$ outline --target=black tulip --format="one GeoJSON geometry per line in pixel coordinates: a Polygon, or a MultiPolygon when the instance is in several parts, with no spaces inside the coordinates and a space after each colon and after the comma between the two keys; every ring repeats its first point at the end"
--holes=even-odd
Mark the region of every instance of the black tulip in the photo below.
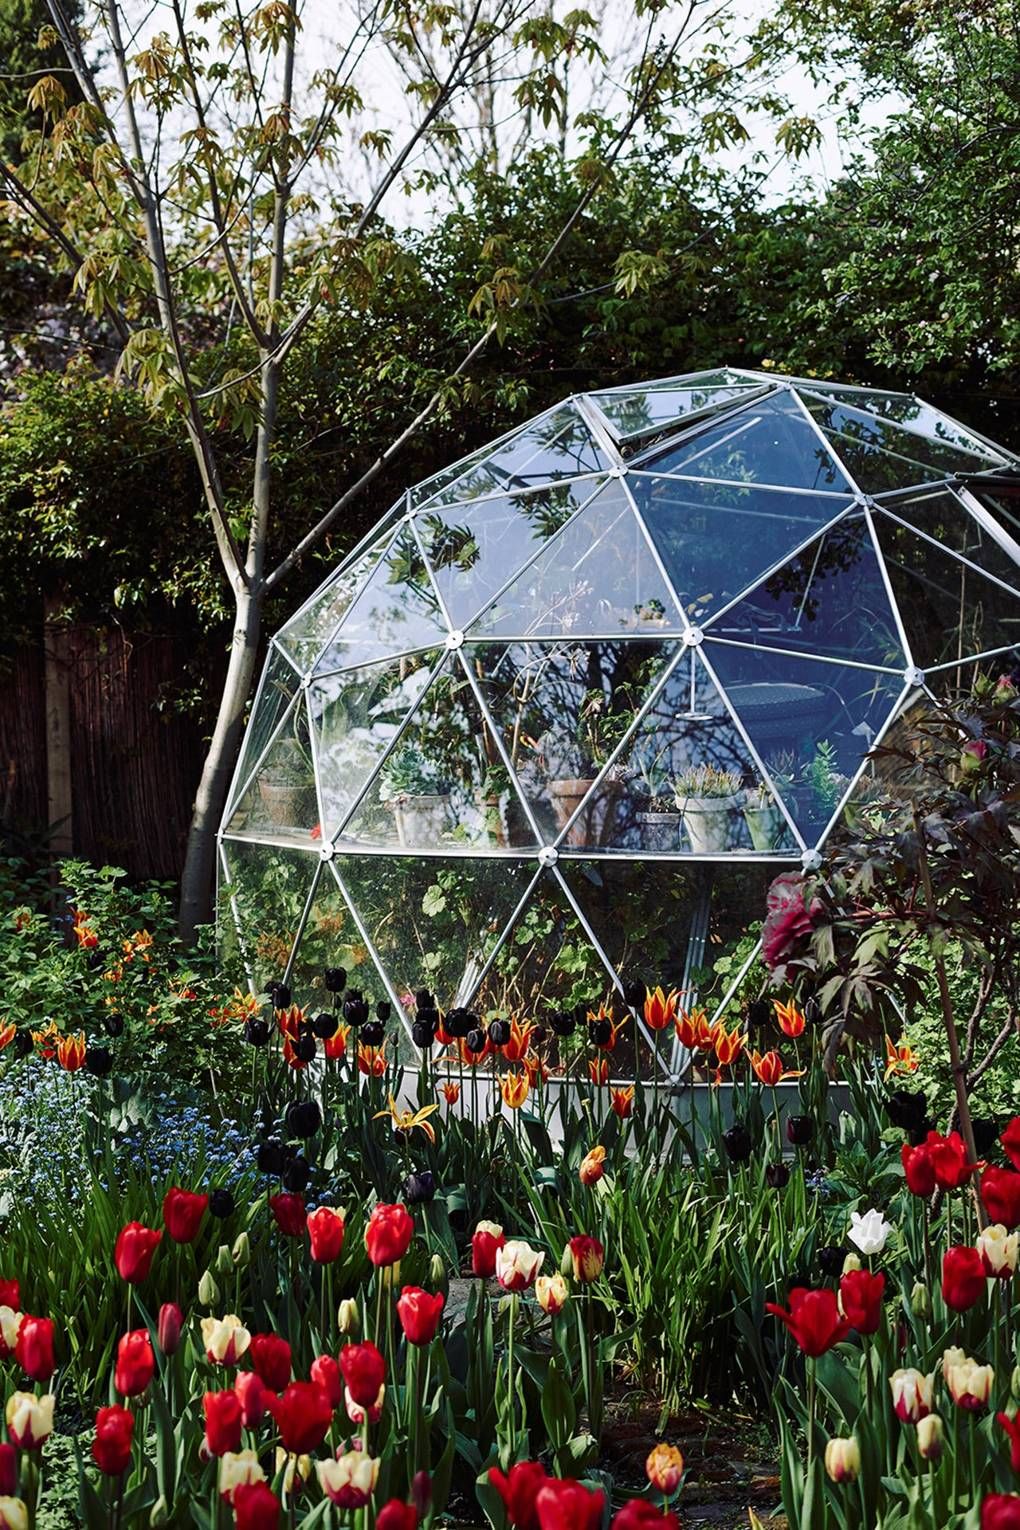
{"type": "Polygon", "coordinates": [[[377,1019],[364,1024],[361,1029],[360,1036],[365,1045],[371,1047],[379,1047],[385,1039],[385,1029],[383,1023],[377,1019]]]}
{"type": "Polygon", "coordinates": [[[813,997],[809,997],[804,1004],[802,1012],[807,1026],[814,1026],[822,1022],[822,1014],[821,1007],[817,999],[813,997]]]}
{"type": "Polygon", "coordinates": [[[493,1046],[500,1047],[504,1046],[509,1042],[511,1035],[511,1025],[506,1019],[496,1019],[491,1022],[488,1028],[488,1036],[493,1046]]]}
{"type": "Polygon", "coordinates": [[[819,1249],[817,1257],[819,1267],[824,1276],[830,1278],[838,1278],[842,1273],[847,1251],[843,1245],[827,1245],[819,1249]]]}
{"type": "Polygon", "coordinates": [[[796,1146],[805,1146],[811,1142],[814,1134],[814,1123],[812,1117],[807,1115],[796,1115],[787,1118],[786,1127],[786,1135],[789,1142],[796,1146]]]}
{"type": "Polygon", "coordinates": [[[429,1008],[434,1008],[434,998],[430,991],[422,988],[415,993],[415,1004],[418,1009],[429,1008]]]}
{"type": "Polygon", "coordinates": [[[536,1047],[542,1044],[546,1039],[546,1032],[544,1027],[540,1025],[536,1025],[533,1030],[531,1039],[532,1045],[536,1047]]]}
{"type": "Polygon", "coordinates": [[[612,1023],[607,1019],[601,1019],[588,1024],[589,1040],[593,1046],[603,1046],[610,1041],[612,1034],[612,1023]]]}
{"type": "Polygon", "coordinates": [[[324,984],[326,991],[332,994],[340,994],[346,986],[347,976],[346,970],[342,967],[327,967],[324,972],[324,984]]]}
{"type": "Polygon", "coordinates": [[[923,1092],[913,1092],[900,1088],[889,1095],[885,1103],[885,1111],[892,1124],[903,1130],[915,1129],[927,1115],[927,1101],[923,1092]]]}
{"type": "Polygon", "coordinates": [[[575,1019],[570,1012],[559,1010],[550,1013],[550,1025],[555,1034],[562,1037],[568,1037],[573,1034],[576,1027],[575,1019]]]}
{"type": "Polygon", "coordinates": [[[412,1023],[411,1034],[413,1044],[420,1049],[425,1050],[432,1048],[435,1036],[432,1024],[419,1018],[412,1023]]]}
{"type": "Polygon", "coordinates": [[[574,1005],[573,1016],[576,1024],[583,1025],[587,1022],[589,1011],[596,1010],[599,1006],[585,1002],[574,1005]]]}
{"type": "Polygon", "coordinates": [[[625,1001],[630,1008],[637,1010],[643,1009],[648,990],[646,984],[642,981],[635,979],[624,983],[624,995],[625,1001]]]}
{"type": "Polygon", "coordinates": [[[12,1045],[15,1057],[21,1059],[31,1054],[34,1048],[34,1043],[31,1033],[25,1030],[20,1030],[16,1032],[12,1045]]]}
{"type": "Polygon", "coordinates": [[[926,1142],[929,1133],[936,1130],[936,1121],[930,1117],[925,1117],[915,1126],[910,1128],[907,1133],[908,1139],[912,1146],[919,1146],[926,1142]]]}
{"type": "Polygon", "coordinates": [[[344,1002],[343,1008],[344,1018],[347,1023],[356,1028],[363,1025],[369,1018],[369,1005],[360,992],[352,991],[344,1002]]]}
{"type": "Polygon", "coordinates": [[[405,1179],[402,1188],[403,1200],[410,1205],[429,1203],[434,1199],[436,1188],[433,1174],[428,1170],[411,1172],[405,1179]]]}
{"type": "Polygon", "coordinates": [[[290,988],[284,983],[274,981],[267,985],[265,992],[276,1009],[287,1009],[291,1005],[292,997],[290,988]]]}
{"type": "Polygon", "coordinates": [[[730,1160],[736,1163],[743,1163],[748,1161],[751,1156],[753,1149],[752,1139],[746,1127],[740,1123],[736,1123],[724,1133],[722,1139],[725,1151],[730,1160]]]}
{"type": "Polygon", "coordinates": [[[790,1169],[782,1160],[768,1164],[765,1171],[765,1179],[770,1188],[778,1190],[784,1188],[790,1179],[790,1169]]]}
{"type": "Polygon", "coordinates": [[[311,1032],[320,1039],[326,1040],[332,1037],[337,1029],[337,1018],[332,1012],[322,1012],[315,1016],[311,1023],[311,1032]]]}
{"type": "Polygon", "coordinates": [[[245,1022],[244,1029],[245,1039],[250,1045],[260,1047],[268,1042],[270,1034],[270,1028],[268,1023],[262,1016],[252,1016],[245,1022]]]}
{"type": "Polygon", "coordinates": [[[104,1028],[109,1036],[115,1039],[122,1035],[125,1027],[123,1017],[115,1012],[110,1012],[104,1016],[103,1022],[104,1028]]]}
{"type": "Polygon", "coordinates": [[[88,1072],[99,1078],[108,1076],[113,1066],[113,1058],[110,1049],[102,1045],[91,1045],[86,1049],[85,1058],[85,1066],[88,1072]]]}
{"type": "Polygon", "coordinates": [[[389,1020],[392,1012],[392,1008],[391,1003],[387,1000],[379,1000],[376,1005],[376,1015],[379,1020],[385,1023],[389,1020]]]}
{"type": "Polygon", "coordinates": [[[999,1122],[993,1118],[979,1118],[971,1120],[976,1151],[979,1158],[984,1158],[991,1152],[999,1138],[1000,1128],[999,1122]]]}
{"type": "Polygon", "coordinates": [[[106,965],[106,956],[100,949],[95,948],[88,951],[87,962],[88,968],[93,971],[102,970],[106,965]]]}
{"type": "Polygon", "coordinates": [[[234,1197],[230,1190],[224,1187],[217,1187],[210,1193],[209,1208],[212,1215],[220,1219],[225,1219],[231,1216],[235,1209],[235,1202],[234,1197]]]}
{"type": "Polygon", "coordinates": [[[320,1108],[317,1102],[313,1100],[292,1101],[286,1111],[285,1122],[288,1135],[293,1138],[306,1139],[314,1135],[319,1128],[322,1120],[320,1108]]]}
{"type": "Polygon", "coordinates": [[[310,1062],[316,1057],[316,1038],[311,1034],[306,1032],[300,1035],[293,1045],[295,1055],[299,1061],[306,1063],[310,1062]]]}
{"type": "Polygon", "coordinates": [[[257,1168],[263,1173],[270,1176],[278,1176],[283,1170],[285,1159],[284,1149],[281,1143],[275,1140],[268,1140],[259,1145],[256,1156],[257,1168]]]}
{"type": "Polygon", "coordinates": [[[306,1189],[311,1177],[311,1166],[303,1156],[296,1154],[287,1163],[282,1171],[281,1181],[285,1189],[291,1192],[301,1193],[306,1189]]]}
{"type": "Polygon", "coordinates": [[[469,1031],[464,1039],[467,1050],[473,1055],[478,1055],[484,1051],[487,1039],[484,1031],[478,1027],[469,1031]]]}
{"type": "Polygon", "coordinates": [[[750,1002],[747,1008],[747,1021],[749,1026],[758,1029],[762,1029],[770,1023],[773,1013],[767,1000],[759,998],[750,1002]]]}
{"type": "Polygon", "coordinates": [[[472,1027],[470,1012],[462,1007],[453,1007],[446,1015],[445,1028],[448,1034],[457,1039],[466,1037],[472,1027]]]}

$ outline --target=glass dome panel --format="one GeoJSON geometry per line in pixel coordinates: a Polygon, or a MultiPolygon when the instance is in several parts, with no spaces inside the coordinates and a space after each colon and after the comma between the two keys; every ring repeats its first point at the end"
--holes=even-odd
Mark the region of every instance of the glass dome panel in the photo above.
{"type": "Polygon", "coordinates": [[[867,389],[831,389],[825,385],[812,383],[809,390],[804,390],[805,397],[817,399],[819,395],[880,417],[934,442],[988,459],[991,464],[1000,465],[1007,460],[1008,454],[997,450],[970,433],[956,421],[910,394],[885,392],[867,389]]]}
{"type": "Polygon", "coordinates": [[[621,439],[646,435],[674,422],[682,422],[688,415],[708,413],[729,405],[759,388],[758,384],[748,381],[729,384],[679,388],[640,389],[588,395],[621,439]]]}
{"type": "Polygon", "coordinates": [[[726,415],[722,420],[687,436],[675,446],[657,451],[635,463],[642,471],[735,482],[779,485],[831,493],[850,493],[853,489],[839,463],[820,438],[792,393],[784,390],[726,415]]]}
{"type": "Polygon", "coordinates": [[[321,836],[321,817],[317,792],[317,783],[304,696],[299,694],[291,705],[232,808],[224,827],[225,833],[251,835],[292,841],[315,849],[321,836]]]}
{"type": "Polygon", "coordinates": [[[988,460],[953,446],[912,433],[874,415],[835,400],[818,399],[803,391],[801,396],[805,406],[860,488],[867,494],[879,494],[947,479],[955,474],[988,470],[988,460]]]}
{"type": "Polygon", "coordinates": [[[404,524],[395,534],[380,557],[364,588],[351,605],[335,630],[333,640],[316,666],[320,671],[335,668],[331,655],[332,643],[360,643],[366,655],[380,658],[422,648],[446,638],[449,628],[443,616],[438,598],[427,572],[421,550],[409,525],[404,524]]]}
{"type": "Polygon", "coordinates": [[[577,410],[569,403],[540,417],[501,445],[472,459],[467,470],[424,502],[416,501],[416,507],[434,507],[502,492],[513,493],[560,480],[603,472],[610,466],[577,410]]]}

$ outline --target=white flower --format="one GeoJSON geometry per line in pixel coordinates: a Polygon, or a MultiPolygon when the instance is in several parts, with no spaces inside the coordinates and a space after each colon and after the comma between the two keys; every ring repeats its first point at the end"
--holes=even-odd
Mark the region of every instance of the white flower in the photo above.
{"type": "Polygon", "coordinates": [[[521,1292],[533,1283],[545,1259],[545,1254],[534,1249],[524,1240],[511,1240],[496,1252],[496,1277],[502,1287],[512,1293],[521,1292]]]}
{"type": "Polygon", "coordinates": [[[237,1453],[225,1452],[220,1459],[219,1482],[219,1492],[227,1501],[232,1503],[234,1490],[241,1484],[253,1484],[265,1480],[265,1474],[259,1462],[255,1451],[249,1449],[237,1453]]]}
{"type": "Polygon", "coordinates": [[[892,1228],[877,1209],[871,1208],[863,1216],[856,1212],[851,1214],[851,1224],[848,1234],[849,1239],[865,1256],[879,1254],[883,1251],[892,1228]]]}
{"type": "Polygon", "coordinates": [[[201,1329],[207,1357],[211,1362],[229,1365],[235,1364],[250,1346],[251,1335],[236,1315],[228,1314],[221,1318],[211,1316],[201,1319],[201,1329]]]}
{"type": "Polygon", "coordinates": [[[377,1484],[381,1461],[370,1457],[360,1450],[352,1450],[333,1460],[318,1461],[316,1466],[322,1491],[337,1507],[353,1509],[364,1507],[370,1500],[377,1484]]]}

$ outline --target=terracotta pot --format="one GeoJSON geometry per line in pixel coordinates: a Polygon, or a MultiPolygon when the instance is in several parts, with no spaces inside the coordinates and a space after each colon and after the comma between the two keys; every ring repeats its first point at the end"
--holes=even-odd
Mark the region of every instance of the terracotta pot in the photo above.
{"type": "MultiPolygon", "coordinates": [[[[617,802],[621,789],[620,783],[613,781],[603,781],[597,795],[581,813],[566,835],[565,843],[576,848],[597,848],[607,843],[612,834],[617,802]]],[[[549,782],[548,793],[558,828],[562,830],[595,784],[595,778],[574,778],[549,782]]]]}

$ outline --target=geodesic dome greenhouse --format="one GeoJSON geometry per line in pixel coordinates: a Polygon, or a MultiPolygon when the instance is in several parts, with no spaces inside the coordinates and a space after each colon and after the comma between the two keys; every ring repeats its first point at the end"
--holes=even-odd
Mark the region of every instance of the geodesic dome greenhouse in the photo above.
{"type": "Polygon", "coordinates": [[[301,1002],[314,1002],[324,965],[347,965],[363,988],[403,1009],[420,986],[487,1016],[595,1000],[630,970],[696,990],[710,971],[715,1003],[724,1004],[755,960],[765,886],[782,866],[818,865],[828,834],[876,768],[865,757],[909,707],[987,662],[1009,667],[1020,642],[1019,460],[914,396],[729,369],[574,396],[407,493],[271,641],[221,829],[220,862],[224,938],[237,940],[255,990],[285,979],[301,1002]]]}

